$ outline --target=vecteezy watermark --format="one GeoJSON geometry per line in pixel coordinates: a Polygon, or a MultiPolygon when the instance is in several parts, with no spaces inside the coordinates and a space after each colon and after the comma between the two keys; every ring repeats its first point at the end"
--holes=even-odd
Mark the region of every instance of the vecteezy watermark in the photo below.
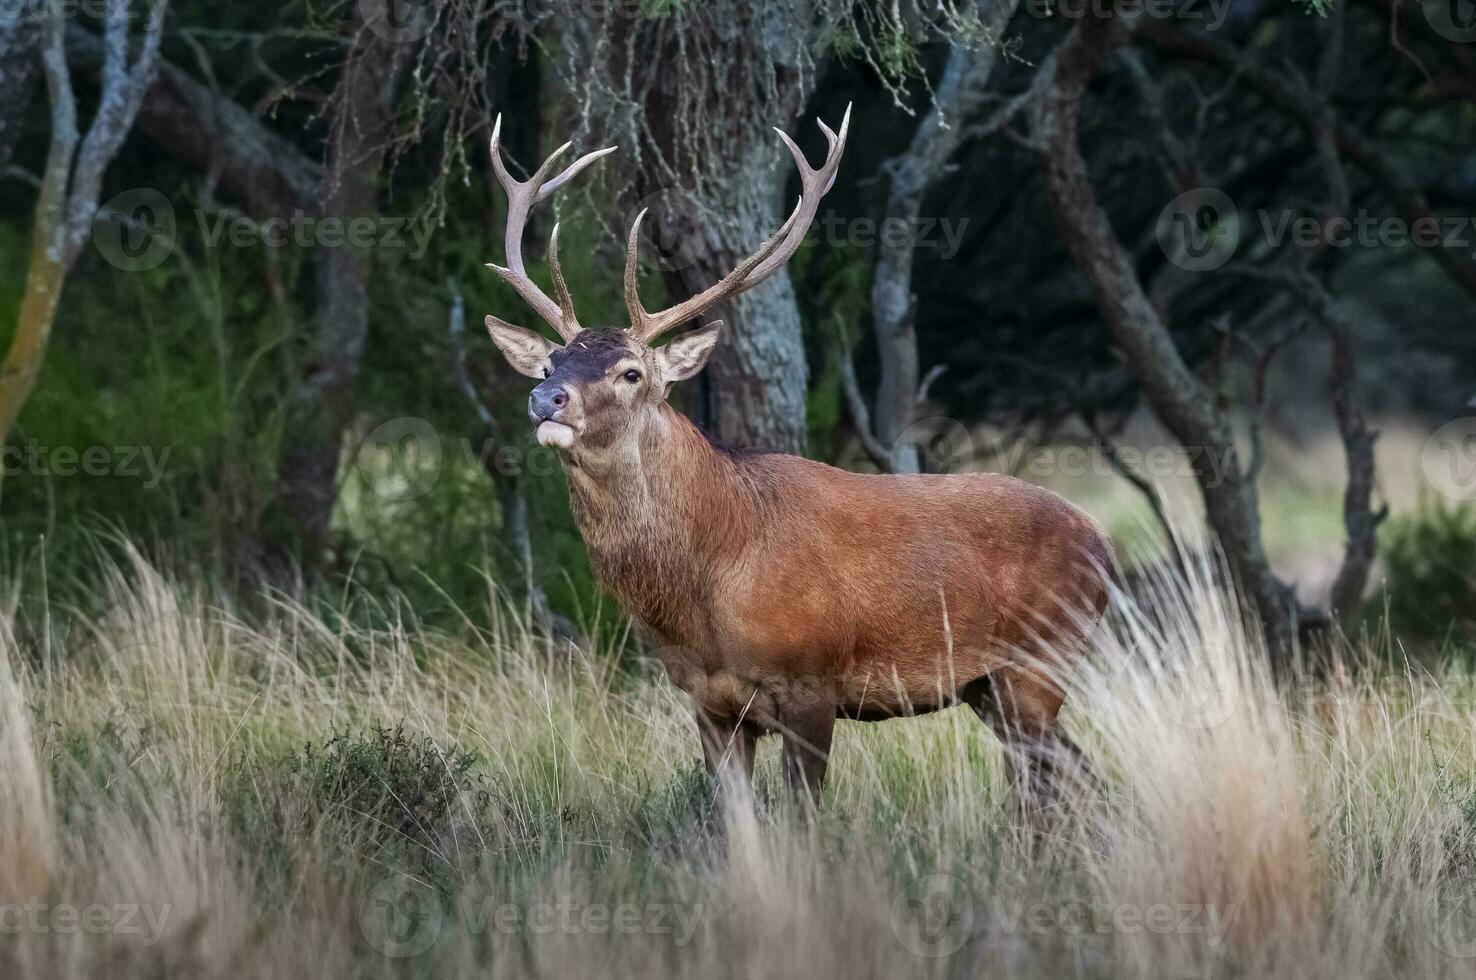
{"type": "Polygon", "coordinates": [[[1119,478],[1119,467],[1126,468],[1151,481],[1192,478],[1208,489],[1218,488],[1235,470],[1237,460],[1234,447],[1183,446],[1160,444],[1145,447],[1126,445],[1114,446],[1110,456],[1100,447],[1092,445],[1042,446],[1020,438],[981,446],[981,456],[1002,470],[1033,481],[1054,478],[1119,478]]]}
{"type": "Polygon", "coordinates": [[[1210,646],[1201,649],[1197,655],[1185,658],[1172,666],[1168,672],[1166,697],[1170,715],[1177,724],[1189,730],[1206,731],[1219,727],[1233,716],[1239,701],[1239,686],[1234,675],[1232,663],[1223,648],[1210,646]]]}
{"type": "Polygon", "coordinates": [[[1309,250],[1358,247],[1391,247],[1446,248],[1469,251],[1476,247],[1476,217],[1426,215],[1412,221],[1396,216],[1380,215],[1361,209],[1350,215],[1316,217],[1290,209],[1257,209],[1254,222],[1248,222],[1228,195],[1216,188],[1206,187],[1186,191],[1165,204],[1158,217],[1154,230],[1161,249],[1173,264],[1187,271],[1198,272],[1221,268],[1233,258],[1246,231],[1258,226],[1262,242],[1276,250],[1286,243],[1309,250]]]}
{"type": "Polygon", "coordinates": [[[1155,234],[1160,247],[1171,262],[1181,268],[1192,272],[1207,271],[1224,265],[1234,254],[1240,239],[1240,219],[1234,203],[1227,194],[1216,188],[1206,187],[1187,191],[1172,199],[1160,212],[1155,227],[1155,234]]]}
{"type": "Polygon", "coordinates": [[[159,941],[172,913],[172,904],[51,902],[37,897],[31,897],[23,902],[0,902],[0,935],[41,934],[70,934],[136,936],[143,945],[151,946],[159,941]]]}
{"type": "Polygon", "coordinates": [[[510,936],[640,935],[669,937],[676,946],[689,944],[703,920],[703,903],[634,902],[610,903],[582,901],[565,895],[552,900],[521,903],[463,897],[447,902],[431,886],[402,874],[383,880],[371,889],[360,906],[359,929],[371,948],[394,959],[422,955],[434,946],[444,930],[448,915],[455,913],[459,929],[473,935],[495,933],[510,936]]]}
{"type": "Polygon", "coordinates": [[[1202,938],[1206,946],[1215,947],[1221,943],[1234,919],[1236,908],[1202,903],[1167,902],[1141,903],[1076,900],[1058,902],[1012,903],[995,902],[990,907],[989,924],[999,932],[1015,935],[1078,937],[1117,935],[1176,935],[1202,938]]]}
{"type": "Polygon", "coordinates": [[[894,934],[904,947],[916,955],[927,958],[945,957],[957,952],[968,940],[975,928],[976,904],[971,888],[963,878],[952,874],[936,873],[917,878],[907,883],[893,897],[890,919],[894,934]]]}
{"type": "Polygon", "coordinates": [[[1476,500],[1476,417],[1468,416],[1447,422],[1434,432],[1423,445],[1421,460],[1423,474],[1431,487],[1451,500],[1464,502],[1476,500]]]}
{"type": "Polygon", "coordinates": [[[1220,945],[1234,920],[1236,908],[1203,903],[1164,902],[1142,903],[1081,900],[1037,901],[978,900],[968,882],[957,874],[935,873],[911,880],[895,893],[891,907],[891,924],[897,939],[918,957],[937,958],[954,954],[972,939],[999,935],[1030,936],[1068,940],[1096,936],[1173,935],[1200,938],[1208,948],[1220,945]]]}
{"type": "Polygon", "coordinates": [[[435,889],[415,878],[405,875],[397,875],[380,881],[366,895],[359,908],[359,925],[361,934],[372,949],[390,958],[406,958],[419,955],[430,949],[440,936],[444,922],[444,909],[442,899],[435,889]]]}
{"type": "Polygon", "coordinates": [[[20,445],[9,445],[0,450],[0,462],[7,477],[25,475],[43,477],[64,477],[79,476],[143,479],[143,489],[154,489],[162,482],[172,447],[165,446],[158,450],[149,446],[45,446],[33,438],[20,445]]]}
{"type": "Polygon", "coordinates": [[[101,206],[94,217],[92,232],[94,244],[103,258],[113,266],[127,272],[145,271],[161,265],[173,251],[177,227],[175,212],[167,197],[153,188],[133,188],[115,195],[101,206]]]}
{"type": "Polygon", "coordinates": [[[377,497],[394,502],[410,501],[421,497],[435,486],[440,476],[443,462],[441,441],[437,430],[425,419],[414,417],[399,417],[382,423],[369,432],[360,443],[354,457],[354,470],[359,480],[377,497]]]}
{"type": "MultiPolygon", "coordinates": [[[[647,211],[640,230],[642,243],[641,261],[646,268],[662,271],[680,271],[707,259],[718,245],[710,232],[712,221],[691,193],[681,188],[662,188],[637,201],[625,217],[628,228],[642,211],[647,211]]],[[[807,232],[830,246],[850,245],[869,250],[878,246],[936,252],[941,260],[947,261],[958,255],[969,221],[968,217],[928,216],[873,218],[844,216],[829,210],[815,220],[807,232]]]]}
{"type": "Polygon", "coordinates": [[[1464,216],[1426,216],[1411,222],[1392,216],[1379,216],[1362,209],[1348,217],[1336,216],[1323,219],[1298,215],[1288,210],[1276,212],[1261,209],[1258,214],[1263,236],[1272,247],[1278,247],[1289,238],[1293,244],[1303,248],[1400,247],[1411,244],[1421,248],[1443,247],[1457,249],[1470,249],[1476,241],[1476,218],[1464,216]]]}
{"type": "Polygon", "coordinates": [[[1476,956],[1476,893],[1466,891],[1453,896],[1441,895],[1438,900],[1437,909],[1438,918],[1436,928],[1430,937],[1435,946],[1446,956],[1457,959],[1470,959],[1476,956]]]}
{"type": "Polygon", "coordinates": [[[847,218],[831,212],[817,220],[822,239],[829,245],[849,244],[868,249],[880,245],[893,249],[936,251],[940,260],[948,261],[957,255],[968,224],[968,217],[951,218],[944,216],[891,217],[876,221],[870,218],[847,218]]]}
{"type": "Polygon", "coordinates": [[[558,472],[560,465],[556,449],[535,443],[509,444],[486,439],[480,447],[474,447],[468,442],[462,442],[463,462],[466,466],[513,477],[525,475],[548,476],[558,472]]]}
{"type": "Polygon", "coordinates": [[[468,471],[491,472],[511,477],[552,475],[560,471],[559,457],[555,450],[525,440],[519,443],[500,442],[490,438],[477,445],[463,439],[455,442],[459,449],[448,447],[435,427],[426,419],[406,416],[388,420],[377,425],[360,440],[351,465],[353,476],[375,496],[390,502],[406,502],[422,497],[436,486],[447,467],[461,467],[468,471]]]}
{"type": "Polygon", "coordinates": [[[1101,19],[1116,17],[1129,20],[1145,17],[1156,20],[1174,20],[1203,25],[1204,29],[1215,30],[1223,27],[1234,0],[1027,0],[1025,8],[1028,15],[1042,19],[1060,17],[1070,20],[1079,20],[1084,18],[1101,19]]]}
{"type": "Polygon", "coordinates": [[[912,422],[901,432],[889,450],[895,463],[905,452],[914,452],[927,472],[949,472],[979,464],[1037,482],[1058,477],[1119,479],[1123,467],[1151,480],[1195,479],[1203,486],[1216,489],[1237,470],[1237,454],[1233,446],[1188,446],[1166,443],[1143,446],[1124,444],[1107,449],[1097,444],[1042,445],[1030,439],[966,426],[962,421],[946,416],[930,416],[912,422]]]}
{"type": "MultiPolygon", "coordinates": [[[[116,0],[0,0],[0,24],[38,23],[54,17],[65,21],[81,18],[101,21],[105,19],[116,0]]],[[[158,4],[167,0],[125,0],[124,8],[130,17],[151,12],[158,4]]]]}
{"type": "MultiPolygon", "coordinates": [[[[425,255],[435,226],[428,217],[382,216],[339,217],[314,215],[303,209],[259,219],[226,212],[194,209],[192,218],[205,248],[335,249],[346,248],[361,251],[402,251],[412,261],[425,255]]],[[[93,243],[105,261],[126,272],[144,271],[161,265],[172,253],[177,243],[178,219],[175,208],[164,194],[152,188],[133,188],[115,195],[99,208],[92,227],[93,243]]]]}
{"type": "Polygon", "coordinates": [[[1476,0],[1423,0],[1421,7],[1425,17],[1431,28],[1443,38],[1460,43],[1469,43],[1476,42],[1476,0]]]}
{"type": "Polygon", "coordinates": [[[360,251],[379,250],[405,250],[408,258],[415,260],[424,256],[434,229],[430,220],[398,216],[364,216],[349,218],[316,216],[297,208],[288,216],[273,216],[258,221],[241,215],[218,214],[211,216],[198,209],[195,214],[205,245],[210,248],[228,245],[238,248],[247,248],[259,245],[277,249],[293,246],[304,248],[348,248],[360,251]]]}

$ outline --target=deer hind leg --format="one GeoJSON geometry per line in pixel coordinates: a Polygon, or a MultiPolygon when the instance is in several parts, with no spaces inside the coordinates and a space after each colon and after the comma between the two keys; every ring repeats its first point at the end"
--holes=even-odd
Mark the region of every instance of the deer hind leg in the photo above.
{"type": "Polygon", "coordinates": [[[960,695],[1001,740],[1008,774],[1017,791],[1024,816],[1033,823],[1059,814],[1063,778],[1072,773],[1090,778],[1090,768],[1076,744],[1059,726],[1059,712],[1065,696],[1058,686],[1035,671],[1013,666],[1003,667],[966,685],[960,695]]]}
{"type": "Polygon", "coordinates": [[[739,718],[716,716],[698,709],[696,720],[706,768],[720,792],[726,786],[736,786],[746,790],[751,789],[757,731],[751,723],[739,718]]]}
{"type": "Polygon", "coordinates": [[[827,767],[836,715],[835,706],[827,700],[813,703],[786,707],[779,712],[778,727],[783,739],[782,764],[788,785],[802,803],[811,808],[818,807],[827,767]]]}

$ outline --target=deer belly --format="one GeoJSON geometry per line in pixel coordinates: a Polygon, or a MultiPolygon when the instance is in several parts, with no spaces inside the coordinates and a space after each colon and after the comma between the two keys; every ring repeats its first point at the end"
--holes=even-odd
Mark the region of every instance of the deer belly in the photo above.
{"type": "Polygon", "coordinates": [[[851,629],[836,629],[840,621],[831,617],[824,628],[801,629],[790,623],[782,631],[735,628],[698,649],[677,645],[663,646],[658,652],[674,684],[691,695],[696,705],[716,717],[744,717],[766,725],[789,710],[802,710],[824,701],[845,714],[868,713],[899,714],[950,703],[957,689],[997,667],[1002,660],[981,635],[951,636],[943,630],[871,631],[856,623],[851,629]]]}

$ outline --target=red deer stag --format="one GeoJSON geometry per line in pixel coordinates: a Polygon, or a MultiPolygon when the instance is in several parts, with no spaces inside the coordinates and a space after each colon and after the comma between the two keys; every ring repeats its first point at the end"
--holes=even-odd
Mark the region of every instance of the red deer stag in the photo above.
{"type": "Polygon", "coordinates": [[[560,336],[562,344],[488,315],[491,338],[515,370],[538,380],[528,407],[539,443],[557,447],[567,475],[572,509],[600,581],[632,616],[662,640],[662,660],[675,684],[691,695],[708,771],[751,779],[755,738],[769,732],[783,734],[783,766],[792,786],[815,797],[821,787],[836,718],[875,720],[968,702],[1002,739],[1027,799],[1052,792],[1053,760],[1074,749],[1056,725],[1064,691],[1029,659],[1075,657],[1104,604],[1110,544],[1087,516],[1049,491],[1000,475],[865,475],[791,455],[720,448],[664,400],[673,384],[698,374],[720,336],[717,320],[655,347],[655,339],[776,273],[799,247],[835,175],[847,137],[849,109],[838,133],[819,123],[830,146],[824,163],[814,170],[790,138],[779,132],[799,168],[803,189],[797,206],[779,231],[712,287],[664,311],[648,312],[637,295],[637,246],[643,211],[630,231],[624,277],[629,329],[581,328],[559,263],[556,225],[548,253],[557,302],[544,293],[525,271],[520,241],[530,209],[611,148],[586,155],[548,180],[562,146],[525,182],[508,175],[494,130],[490,147],[495,174],[507,193],[506,267],[491,265],[560,336]]]}

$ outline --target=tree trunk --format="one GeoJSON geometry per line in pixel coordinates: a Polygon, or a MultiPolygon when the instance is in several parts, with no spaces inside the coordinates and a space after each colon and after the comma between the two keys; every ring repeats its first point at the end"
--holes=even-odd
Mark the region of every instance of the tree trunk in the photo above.
{"type": "Polygon", "coordinates": [[[1077,126],[1081,95],[1102,61],[1126,37],[1122,24],[1114,18],[1087,17],[1077,25],[1059,55],[1054,84],[1036,113],[1035,130],[1042,154],[1049,194],[1067,250],[1092,283],[1099,307],[1157,416],[1190,453],[1209,521],[1243,590],[1255,605],[1276,664],[1283,665],[1293,646],[1299,609],[1292,590],[1272,573],[1263,548],[1255,484],[1237,463],[1230,420],[1215,408],[1211,394],[1183,360],[1160,316],[1145,293],[1130,258],[1119,241],[1094,193],[1078,141],[1077,126]],[[1217,470],[1216,460],[1225,461],[1224,472],[1217,470]]]}
{"type": "Polygon", "coordinates": [[[16,329],[0,373],[0,446],[8,439],[39,378],[64,283],[92,227],[102,175],[131,126],[146,86],[152,84],[166,9],[162,0],[150,12],[136,62],[130,66],[127,59],[129,18],[123,0],[110,0],[106,9],[106,49],[96,113],[84,136],[79,135],[76,105],[65,48],[65,24],[61,10],[52,10],[38,28],[42,40],[38,58],[46,79],[51,112],[51,137],[34,218],[30,261],[16,329]]]}
{"type": "MultiPolygon", "coordinates": [[[[724,303],[702,318],[703,322],[723,319],[725,336],[708,362],[704,380],[706,395],[703,422],[720,440],[732,446],[801,453],[805,450],[807,375],[799,312],[788,273],[781,271],[764,284],[724,303]]],[[[778,157],[789,158],[775,140],[771,145],[750,145],[751,165],[740,172],[743,176],[722,186],[723,201],[703,202],[702,209],[735,214],[738,220],[720,227],[671,228],[671,215],[661,215],[671,241],[705,242],[691,262],[667,273],[668,293],[674,303],[697,293],[726,275],[753,250],[758,240],[783,223],[780,203],[784,180],[775,176],[778,157]]]]}
{"type": "MultiPolygon", "coordinates": [[[[16,330],[0,373],[0,439],[12,432],[22,410],[34,388],[43,364],[57,307],[68,270],[52,246],[55,217],[42,217],[56,210],[43,204],[38,206],[29,265],[16,330]]],[[[49,184],[43,187],[43,197],[54,190],[49,184]]]]}
{"type": "Polygon", "coordinates": [[[0,92],[5,94],[0,101],[0,170],[10,161],[39,78],[41,65],[40,59],[41,19],[23,12],[19,14],[0,18],[0,92]]]}
{"type": "MultiPolygon", "coordinates": [[[[201,171],[215,184],[240,201],[247,212],[258,217],[290,217],[293,208],[312,208],[321,198],[323,186],[322,168],[288,139],[271,131],[256,115],[219,92],[201,84],[173,63],[162,62],[156,79],[145,92],[135,122],[137,129],[175,158],[201,171]]],[[[78,71],[96,72],[103,62],[103,40],[76,23],[69,25],[66,37],[68,59],[78,71]]]]}
{"type": "MultiPolygon", "coordinates": [[[[585,123],[603,142],[620,144],[634,168],[633,191],[651,213],[646,225],[675,256],[663,269],[669,302],[679,302],[716,282],[780,226],[794,202],[785,194],[794,166],[772,127],[784,128],[813,148],[815,135],[794,133],[795,119],[815,86],[815,38],[826,36],[828,12],[815,3],[759,4],[716,0],[703,4],[678,4],[656,16],[633,18],[622,12],[572,20],[565,28],[570,55],[563,75],[586,107],[585,123]]],[[[713,309],[706,319],[723,319],[727,328],[702,377],[705,394],[701,422],[726,444],[799,453],[805,451],[807,375],[799,312],[787,273],[781,269],[762,285],[713,309]]]]}
{"type": "MultiPolygon", "coordinates": [[[[871,291],[872,316],[880,370],[873,412],[876,440],[890,452],[891,468],[902,473],[921,469],[916,446],[898,446],[898,441],[914,419],[918,400],[920,368],[915,327],[915,299],[912,283],[915,243],[910,233],[897,240],[883,233],[880,237],[871,291]]],[[[935,89],[932,108],[922,119],[906,152],[884,164],[890,184],[883,227],[915,228],[928,190],[964,139],[964,123],[980,105],[1000,52],[993,44],[971,49],[955,44],[935,89]]],[[[1001,0],[991,5],[987,17],[990,36],[1000,37],[1013,15],[1020,0],[1001,0]]]]}
{"type": "Polygon", "coordinates": [[[16,330],[0,372],[0,445],[9,437],[36,383],[42,365],[68,269],[75,256],[69,252],[67,237],[67,189],[72,170],[73,156],[79,139],[75,106],[63,50],[59,41],[60,23],[48,25],[51,34],[43,54],[51,108],[51,134],[46,164],[35,210],[29,264],[16,330]]]}
{"type": "MultiPolygon", "coordinates": [[[[309,564],[325,556],[328,548],[330,524],[338,490],[338,468],[344,433],[352,418],[352,386],[357,376],[364,345],[368,318],[367,287],[371,257],[344,242],[334,248],[318,243],[316,275],[317,329],[309,358],[287,408],[283,453],[279,467],[279,499],[299,535],[300,555],[309,564]]],[[[376,213],[378,180],[394,125],[394,100],[398,82],[413,46],[388,41],[356,19],[354,40],[336,93],[321,216],[346,221],[376,213]]]]}

